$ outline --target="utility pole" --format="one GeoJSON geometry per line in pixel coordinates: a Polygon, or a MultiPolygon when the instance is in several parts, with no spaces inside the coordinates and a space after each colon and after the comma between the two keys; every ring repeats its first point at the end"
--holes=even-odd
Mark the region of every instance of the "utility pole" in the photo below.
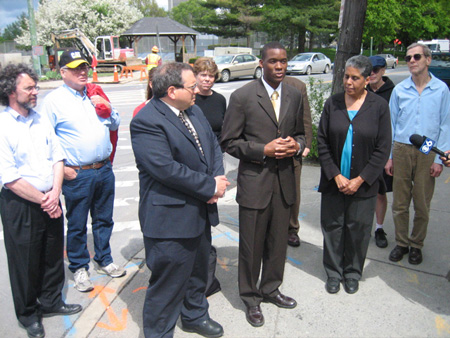
{"type": "Polygon", "coordinates": [[[342,24],[340,28],[340,31],[336,56],[334,64],[334,72],[332,86],[332,94],[338,93],[344,91],[343,80],[345,69],[345,62],[351,57],[355,55],[359,55],[361,46],[365,16],[367,7],[367,0],[345,0],[345,5],[343,0],[343,9],[342,24]]]}
{"type": "Polygon", "coordinates": [[[37,41],[36,26],[34,12],[34,8],[32,0],[27,0],[28,4],[29,19],[30,27],[30,32],[31,44],[33,51],[32,55],[33,63],[33,67],[35,71],[39,78],[41,75],[41,69],[40,60],[39,56],[35,55],[35,52],[34,47],[37,46],[37,41]]]}

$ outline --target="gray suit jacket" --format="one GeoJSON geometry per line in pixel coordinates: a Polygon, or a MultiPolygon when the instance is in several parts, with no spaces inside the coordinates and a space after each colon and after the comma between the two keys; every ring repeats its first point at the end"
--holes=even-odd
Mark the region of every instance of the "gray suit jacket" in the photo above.
{"type": "Polygon", "coordinates": [[[240,160],[237,185],[237,202],[242,206],[254,209],[263,209],[270,203],[276,175],[278,175],[284,200],[289,206],[295,202],[295,182],[292,157],[278,160],[264,156],[264,146],[276,138],[291,136],[300,144],[301,153],[305,147],[302,98],[297,89],[285,84],[282,85],[279,121],[277,121],[275,113],[269,97],[261,79],[254,81],[235,91],[231,96],[228,108],[225,114],[221,145],[223,150],[240,160]]]}

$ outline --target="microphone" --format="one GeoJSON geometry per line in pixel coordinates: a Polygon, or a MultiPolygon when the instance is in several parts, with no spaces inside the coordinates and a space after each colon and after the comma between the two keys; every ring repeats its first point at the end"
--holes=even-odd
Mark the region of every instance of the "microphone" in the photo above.
{"type": "Polygon", "coordinates": [[[442,151],[434,146],[436,142],[433,140],[425,136],[421,136],[417,134],[412,134],[409,139],[412,144],[413,145],[418,148],[421,153],[427,154],[431,151],[432,151],[448,159],[450,154],[446,154],[442,151]]]}

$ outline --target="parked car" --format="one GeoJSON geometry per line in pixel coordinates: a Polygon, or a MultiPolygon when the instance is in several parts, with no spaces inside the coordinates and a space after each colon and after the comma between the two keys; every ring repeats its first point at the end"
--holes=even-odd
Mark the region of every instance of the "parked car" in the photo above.
{"type": "Polygon", "coordinates": [[[218,67],[219,73],[219,81],[226,82],[233,78],[238,78],[248,76],[253,76],[255,79],[259,79],[262,75],[262,70],[259,64],[259,59],[255,56],[251,54],[226,54],[224,55],[215,56],[214,60],[218,67]]]}
{"type": "Polygon", "coordinates": [[[383,57],[386,61],[386,67],[389,68],[395,69],[398,65],[398,58],[393,56],[394,55],[388,54],[379,54],[375,55],[378,56],[383,57]]]}
{"type": "Polygon", "coordinates": [[[305,74],[309,75],[314,72],[315,73],[321,73],[319,72],[327,73],[331,70],[331,60],[322,53],[299,53],[288,62],[287,70],[287,74],[305,74]]]}
{"type": "Polygon", "coordinates": [[[450,52],[438,52],[432,54],[432,60],[429,67],[429,71],[435,76],[443,81],[450,87],[450,52]]]}

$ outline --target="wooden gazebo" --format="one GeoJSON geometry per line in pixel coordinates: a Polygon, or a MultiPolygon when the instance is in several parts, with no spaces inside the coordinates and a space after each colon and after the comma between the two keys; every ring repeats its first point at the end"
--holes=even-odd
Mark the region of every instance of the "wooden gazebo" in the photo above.
{"type": "Polygon", "coordinates": [[[174,52],[176,57],[176,61],[184,62],[188,62],[189,59],[195,57],[197,51],[196,36],[200,33],[167,17],[144,17],[135,23],[127,30],[120,35],[129,41],[130,45],[133,43],[137,55],[138,51],[138,41],[143,37],[168,37],[174,44],[174,52]],[[186,53],[186,40],[189,36],[194,42],[194,53],[186,53]],[[177,44],[181,39],[181,53],[177,53],[177,44]]]}

